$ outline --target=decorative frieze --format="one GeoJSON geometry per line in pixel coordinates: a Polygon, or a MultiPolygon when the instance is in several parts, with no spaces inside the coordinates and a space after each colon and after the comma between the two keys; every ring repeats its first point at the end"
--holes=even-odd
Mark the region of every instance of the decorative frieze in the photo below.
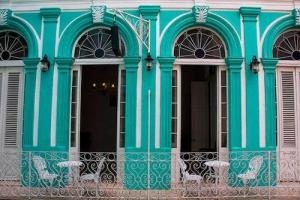
{"type": "Polygon", "coordinates": [[[208,6],[194,6],[193,11],[194,9],[195,21],[198,23],[204,23],[206,22],[209,8],[208,6]]]}
{"type": "Polygon", "coordinates": [[[8,20],[9,14],[12,12],[8,9],[0,9],[0,25],[6,25],[8,24],[8,20]]]}
{"type": "Polygon", "coordinates": [[[295,8],[294,10],[295,24],[296,25],[300,25],[300,8],[295,8]]]}
{"type": "Polygon", "coordinates": [[[93,21],[93,23],[103,23],[104,21],[104,17],[106,10],[106,6],[91,6],[91,10],[93,21]]]}

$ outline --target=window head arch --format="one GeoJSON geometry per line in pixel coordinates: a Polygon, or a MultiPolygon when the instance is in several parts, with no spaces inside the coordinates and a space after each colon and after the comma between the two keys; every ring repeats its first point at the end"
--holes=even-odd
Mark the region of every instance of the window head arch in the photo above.
{"type": "Polygon", "coordinates": [[[300,31],[298,30],[294,30],[283,33],[279,36],[275,43],[273,47],[273,57],[277,58],[281,60],[300,60],[300,31]]]}
{"type": "Polygon", "coordinates": [[[174,51],[174,56],[177,58],[186,58],[207,59],[224,59],[225,57],[225,50],[224,45],[220,37],[213,32],[207,29],[201,28],[195,28],[190,30],[186,31],[179,36],[175,44],[174,51]]]}
{"type": "Polygon", "coordinates": [[[19,34],[15,32],[11,31],[3,31],[5,32],[0,32],[0,61],[13,60],[22,60],[23,58],[28,56],[28,48],[27,43],[23,37],[19,34]]]}
{"type": "MultiPolygon", "coordinates": [[[[97,28],[86,32],[79,39],[75,47],[75,52],[74,57],[77,59],[90,59],[109,58],[113,58],[117,57],[114,52],[112,46],[112,37],[111,30],[103,28],[97,28]]],[[[120,42],[121,56],[123,56],[125,51],[124,41],[120,38],[120,42]]]]}

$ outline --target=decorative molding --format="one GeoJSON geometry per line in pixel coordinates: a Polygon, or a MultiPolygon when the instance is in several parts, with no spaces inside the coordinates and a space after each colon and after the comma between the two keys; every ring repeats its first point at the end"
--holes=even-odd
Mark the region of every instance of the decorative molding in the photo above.
{"type": "Polygon", "coordinates": [[[293,12],[295,19],[295,25],[300,25],[300,8],[295,8],[293,11],[293,12]]]}
{"type": "Polygon", "coordinates": [[[91,6],[91,12],[93,20],[93,23],[103,23],[104,21],[104,17],[106,10],[106,6],[91,6]]]}
{"type": "Polygon", "coordinates": [[[200,23],[204,23],[206,22],[209,8],[208,6],[195,6],[194,5],[193,10],[195,17],[195,22],[200,23]]]}
{"type": "Polygon", "coordinates": [[[12,12],[8,9],[0,9],[0,25],[7,25],[8,23],[8,19],[11,13],[12,12]]]}

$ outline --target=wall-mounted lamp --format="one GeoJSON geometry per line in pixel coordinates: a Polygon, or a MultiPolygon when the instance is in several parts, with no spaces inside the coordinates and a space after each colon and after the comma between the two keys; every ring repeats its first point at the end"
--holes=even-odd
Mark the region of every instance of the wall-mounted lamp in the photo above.
{"type": "Polygon", "coordinates": [[[146,58],[145,57],[146,63],[146,64],[147,71],[150,71],[152,69],[152,65],[153,59],[150,54],[149,52],[146,58]]]}
{"type": "Polygon", "coordinates": [[[48,71],[50,66],[50,63],[48,59],[46,53],[41,61],[40,59],[41,65],[41,70],[44,72],[48,71]]]}
{"type": "Polygon", "coordinates": [[[260,63],[256,57],[257,56],[253,56],[250,64],[250,68],[253,73],[258,73],[259,69],[259,65],[260,63]]]}

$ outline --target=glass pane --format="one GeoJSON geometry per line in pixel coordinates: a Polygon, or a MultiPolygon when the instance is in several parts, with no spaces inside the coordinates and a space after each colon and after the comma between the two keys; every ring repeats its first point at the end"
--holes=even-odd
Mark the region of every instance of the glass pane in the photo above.
{"type": "Polygon", "coordinates": [[[125,117],[125,103],[121,103],[120,106],[120,117],[125,117]]]}
{"type": "Polygon", "coordinates": [[[71,113],[71,117],[77,117],[76,113],[77,109],[77,105],[74,103],[72,103],[71,113]]]}
{"type": "Polygon", "coordinates": [[[121,132],[123,133],[120,133],[120,146],[121,148],[125,146],[125,133],[121,132]]]}
{"type": "Polygon", "coordinates": [[[73,71],[73,75],[72,86],[78,86],[78,71],[73,71]]]}
{"type": "Polygon", "coordinates": [[[227,147],[227,133],[221,133],[221,147],[227,147]]]}
{"type": "Polygon", "coordinates": [[[176,87],[172,87],[172,102],[177,102],[177,88],[176,87]]]}
{"type": "Polygon", "coordinates": [[[226,86],[226,71],[221,71],[221,86],[226,86]]]}
{"type": "Polygon", "coordinates": [[[76,118],[71,118],[71,132],[76,132],[76,118]]]}
{"type": "Polygon", "coordinates": [[[177,104],[172,104],[172,117],[177,117],[177,104]]]}
{"type": "Polygon", "coordinates": [[[222,103],[221,106],[221,117],[227,117],[227,104],[226,103],[222,103]]]}
{"type": "Polygon", "coordinates": [[[221,131],[223,132],[227,132],[227,118],[222,118],[221,121],[221,131]]]}
{"type": "Polygon", "coordinates": [[[226,90],[227,88],[226,87],[222,87],[221,90],[221,102],[226,102],[227,100],[226,90]]]}
{"type": "Polygon", "coordinates": [[[76,147],[76,132],[71,132],[71,147],[76,147]]]}
{"type": "Polygon", "coordinates": [[[73,87],[72,90],[72,102],[77,102],[77,87],[73,87]]]}
{"type": "Polygon", "coordinates": [[[172,148],[176,148],[177,146],[177,135],[176,134],[172,134],[172,148]]]}
{"type": "Polygon", "coordinates": [[[177,86],[177,72],[178,71],[174,70],[172,72],[172,86],[177,86]]]}
{"type": "Polygon", "coordinates": [[[126,85],[126,71],[125,70],[121,70],[121,85],[126,85]]]}
{"type": "Polygon", "coordinates": [[[125,132],[125,118],[121,118],[120,121],[120,132],[125,132]]]}
{"type": "Polygon", "coordinates": [[[121,102],[125,102],[126,100],[126,96],[125,87],[121,87],[121,93],[120,96],[121,94],[120,99],[121,102]]]}
{"type": "Polygon", "coordinates": [[[177,132],[177,119],[172,119],[172,128],[171,132],[174,132],[172,133],[177,132]]]}

